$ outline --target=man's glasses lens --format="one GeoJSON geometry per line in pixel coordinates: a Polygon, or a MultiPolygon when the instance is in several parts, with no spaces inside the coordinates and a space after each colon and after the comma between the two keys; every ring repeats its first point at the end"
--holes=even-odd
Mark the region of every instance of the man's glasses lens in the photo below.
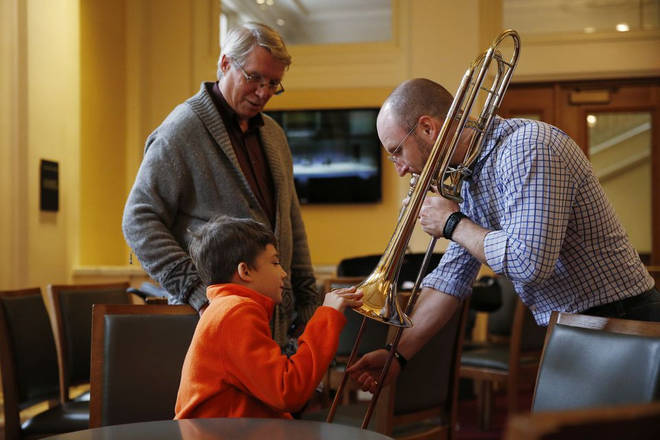
{"type": "Polygon", "coordinates": [[[269,88],[273,93],[273,94],[278,95],[284,92],[284,88],[281,82],[269,81],[265,81],[261,75],[255,74],[249,74],[240,64],[234,63],[240,70],[246,80],[250,84],[257,85],[260,87],[265,86],[269,88]]]}

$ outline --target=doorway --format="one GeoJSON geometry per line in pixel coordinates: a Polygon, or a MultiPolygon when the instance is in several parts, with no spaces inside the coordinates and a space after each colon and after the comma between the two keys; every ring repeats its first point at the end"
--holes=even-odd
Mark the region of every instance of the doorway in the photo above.
{"type": "Polygon", "coordinates": [[[522,117],[542,120],[558,127],[572,137],[590,159],[594,170],[628,235],[646,265],[660,266],[660,78],[615,80],[521,84],[512,84],[503,100],[499,114],[504,117],[522,117]]]}

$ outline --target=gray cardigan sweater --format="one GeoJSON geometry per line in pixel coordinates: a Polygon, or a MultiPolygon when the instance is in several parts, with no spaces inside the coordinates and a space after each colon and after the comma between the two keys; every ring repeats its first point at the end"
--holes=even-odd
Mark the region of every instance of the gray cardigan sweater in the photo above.
{"type": "MultiPolygon", "coordinates": [[[[187,252],[188,232],[218,214],[253,218],[267,225],[271,224],[242,173],[221,117],[203,83],[199,92],[177,107],[147,139],[144,157],[125,207],[123,219],[123,231],[126,239],[148,274],[170,292],[174,303],[188,303],[197,309],[207,303],[205,289],[187,252]]],[[[305,323],[322,300],[321,295],[317,292],[303,223],[293,181],[292,159],[284,132],[269,116],[263,114],[264,124],[260,129],[260,136],[272,175],[276,200],[276,222],[274,231],[277,238],[282,267],[288,274],[281,304],[275,308],[273,320],[273,336],[280,345],[286,345],[288,329],[295,319],[305,323]]]]}

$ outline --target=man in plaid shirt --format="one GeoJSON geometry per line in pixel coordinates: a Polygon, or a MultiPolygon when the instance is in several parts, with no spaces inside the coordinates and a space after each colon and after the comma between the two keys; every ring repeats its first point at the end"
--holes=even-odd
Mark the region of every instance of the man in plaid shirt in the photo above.
{"type": "MultiPolygon", "coordinates": [[[[427,197],[421,209],[419,221],[424,231],[437,238],[444,237],[451,241],[438,267],[424,279],[420,296],[413,314],[414,327],[404,330],[398,349],[402,363],[393,363],[388,379],[397,375],[405,359],[412,357],[451,317],[461,301],[470,295],[472,285],[482,264],[486,264],[496,273],[509,279],[523,302],[532,312],[539,325],[547,325],[552,310],[660,322],[660,295],[617,218],[586,157],[572,139],[556,127],[535,120],[494,118],[470,177],[461,188],[462,203],[458,204],[442,197],[427,197]]],[[[412,79],[396,88],[381,107],[377,122],[379,136],[399,175],[421,173],[454,98],[441,85],[425,79],[412,79]]],[[[375,390],[377,377],[387,356],[385,349],[365,354],[348,372],[366,389],[375,390]]],[[[466,126],[451,162],[460,163],[475,131],[466,126]]]]}

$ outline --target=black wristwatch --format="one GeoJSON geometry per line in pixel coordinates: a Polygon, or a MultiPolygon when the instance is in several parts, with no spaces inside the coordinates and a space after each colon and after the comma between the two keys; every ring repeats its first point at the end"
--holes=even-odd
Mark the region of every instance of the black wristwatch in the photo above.
{"type": "MultiPolygon", "coordinates": [[[[407,363],[407,359],[397,351],[394,352],[394,357],[399,363],[401,369],[402,371],[405,367],[407,363]]],[[[387,344],[385,348],[388,352],[392,349],[392,344],[387,344]]]]}
{"type": "Polygon", "coordinates": [[[454,231],[458,224],[462,219],[467,217],[466,215],[459,211],[452,213],[448,218],[444,226],[443,231],[443,237],[451,241],[454,231]]]}

